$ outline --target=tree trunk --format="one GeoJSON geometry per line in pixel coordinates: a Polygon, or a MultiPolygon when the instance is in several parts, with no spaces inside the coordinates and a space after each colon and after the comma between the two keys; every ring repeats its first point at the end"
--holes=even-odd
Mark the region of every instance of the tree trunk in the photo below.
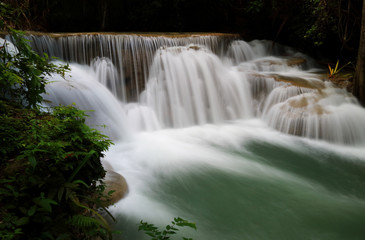
{"type": "Polygon", "coordinates": [[[353,93],[358,99],[363,106],[365,106],[365,0],[363,0],[362,15],[360,38],[357,61],[356,70],[354,81],[354,84],[353,93]]]}

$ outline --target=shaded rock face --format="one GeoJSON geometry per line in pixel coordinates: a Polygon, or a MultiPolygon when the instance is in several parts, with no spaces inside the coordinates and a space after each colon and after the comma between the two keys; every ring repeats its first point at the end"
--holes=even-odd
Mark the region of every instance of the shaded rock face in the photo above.
{"type": "Polygon", "coordinates": [[[114,191],[111,195],[111,197],[108,202],[108,205],[112,205],[114,204],[126,196],[128,192],[128,186],[126,181],[124,177],[113,170],[113,169],[110,164],[104,161],[103,165],[106,171],[106,175],[104,181],[106,187],[103,193],[107,196],[110,191],[114,191]]]}

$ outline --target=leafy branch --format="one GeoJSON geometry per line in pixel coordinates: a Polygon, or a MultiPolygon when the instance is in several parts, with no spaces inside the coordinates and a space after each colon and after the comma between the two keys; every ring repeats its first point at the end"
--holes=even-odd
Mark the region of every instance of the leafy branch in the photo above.
{"type": "MultiPolygon", "coordinates": [[[[141,221],[139,226],[138,231],[144,231],[146,235],[150,236],[152,240],[165,240],[170,239],[171,235],[176,235],[178,230],[179,231],[178,227],[188,227],[192,228],[196,230],[196,224],[183,219],[179,217],[176,217],[171,223],[171,224],[166,226],[164,230],[160,230],[152,224],[146,223],[148,222],[141,221]]],[[[192,240],[192,238],[187,238],[183,237],[183,240],[192,240]]]]}

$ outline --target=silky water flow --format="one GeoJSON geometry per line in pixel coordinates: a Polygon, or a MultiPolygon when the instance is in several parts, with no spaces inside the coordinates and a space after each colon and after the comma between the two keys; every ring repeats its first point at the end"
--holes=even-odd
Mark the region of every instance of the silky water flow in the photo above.
{"type": "Polygon", "coordinates": [[[127,180],[129,191],[126,197],[109,208],[118,221],[112,227],[123,232],[114,239],[149,239],[142,233],[137,231],[139,222],[143,220],[164,227],[177,215],[197,224],[197,230],[185,229],[179,234],[201,240],[223,239],[232,240],[237,239],[264,240],[281,239],[362,240],[365,236],[365,111],[346,90],[335,87],[309,57],[292,49],[265,41],[244,42],[233,37],[209,35],[179,37],[95,34],[70,36],[30,36],[32,48],[56,56],[70,63],[71,71],[64,79],[53,75],[45,96],[54,105],[75,103],[80,109],[91,110],[88,124],[110,136],[115,143],[105,155],[105,161],[127,180]]]}

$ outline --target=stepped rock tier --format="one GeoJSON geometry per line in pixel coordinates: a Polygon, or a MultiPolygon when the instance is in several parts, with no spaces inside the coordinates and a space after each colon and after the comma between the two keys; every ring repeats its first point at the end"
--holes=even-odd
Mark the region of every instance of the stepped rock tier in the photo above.
{"type": "MultiPolygon", "coordinates": [[[[28,36],[34,49],[40,53],[45,52],[71,64],[71,81],[59,79],[57,83],[48,85],[49,91],[53,93],[49,100],[65,103],[76,102],[81,108],[99,110],[89,103],[99,97],[104,100],[108,94],[111,101],[119,107],[118,114],[123,116],[115,116],[110,106],[103,106],[99,111],[108,116],[107,121],[99,124],[124,126],[109,131],[113,137],[125,135],[120,129],[127,129],[135,131],[156,130],[166,128],[178,128],[209,123],[222,123],[226,121],[253,118],[260,118],[270,126],[285,133],[345,144],[356,144],[365,142],[365,129],[360,126],[365,120],[364,109],[359,106],[355,98],[344,90],[337,88],[324,78],[312,59],[290,48],[267,41],[256,40],[249,42],[239,40],[238,36],[230,34],[162,34],[154,33],[132,34],[108,33],[40,34],[34,33],[28,36]],[[59,84],[73,86],[67,90],[55,86],[59,84]],[[79,93],[67,94],[74,91],[79,93]]],[[[96,111],[94,119],[104,119],[96,111]]]]}

